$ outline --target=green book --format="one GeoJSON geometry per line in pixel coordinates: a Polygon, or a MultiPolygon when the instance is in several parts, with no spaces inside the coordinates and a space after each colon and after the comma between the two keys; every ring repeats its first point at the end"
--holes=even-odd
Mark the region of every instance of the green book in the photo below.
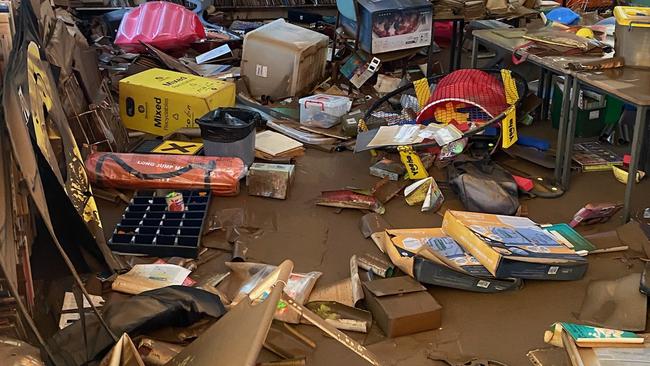
{"type": "Polygon", "coordinates": [[[597,249],[595,246],[569,225],[565,223],[559,223],[561,224],[546,225],[542,225],[542,228],[548,232],[559,241],[573,249],[579,254],[582,255],[582,253],[587,254],[597,249]]]}
{"type": "Polygon", "coordinates": [[[560,324],[565,331],[570,335],[578,346],[583,347],[610,347],[618,345],[631,344],[640,344],[644,342],[644,338],[640,337],[637,334],[627,331],[595,327],[591,326],[562,322],[560,324]]]}

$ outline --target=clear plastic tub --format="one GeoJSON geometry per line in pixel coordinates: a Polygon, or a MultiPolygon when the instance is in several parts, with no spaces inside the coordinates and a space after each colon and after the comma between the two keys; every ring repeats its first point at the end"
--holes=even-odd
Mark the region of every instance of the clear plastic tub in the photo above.
{"type": "Polygon", "coordinates": [[[299,99],[300,107],[300,123],[307,126],[325,128],[329,128],[334,126],[340,122],[340,117],[346,114],[351,108],[352,102],[349,98],[342,96],[337,96],[321,94],[311,96],[299,99]]]}

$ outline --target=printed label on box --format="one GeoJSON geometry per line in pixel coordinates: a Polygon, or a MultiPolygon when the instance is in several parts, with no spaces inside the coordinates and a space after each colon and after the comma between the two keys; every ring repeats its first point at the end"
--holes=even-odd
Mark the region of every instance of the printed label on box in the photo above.
{"type": "Polygon", "coordinates": [[[266,66],[257,64],[256,67],[256,76],[267,78],[268,76],[268,67],[266,66]]]}

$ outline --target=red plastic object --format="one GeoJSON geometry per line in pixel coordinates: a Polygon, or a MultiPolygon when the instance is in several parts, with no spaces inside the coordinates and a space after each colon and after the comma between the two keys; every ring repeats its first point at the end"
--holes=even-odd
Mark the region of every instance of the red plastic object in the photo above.
{"type": "Polygon", "coordinates": [[[450,20],[449,22],[434,22],[434,38],[436,42],[441,43],[447,44],[451,41],[453,30],[453,24],[450,20]]]}
{"type": "Polygon", "coordinates": [[[90,181],[104,187],[131,189],[210,189],[215,195],[222,196],[236,195],[239,190],[239,181],[246,174],[246,167],[240,158],[178,155],[111,153],[100,152],[91,154],[85,160],[85,165],[90,181]]]}
{"type": "Polygon", "coordinates": [[[534,184],[532,180],[530,179],[515,175],[513,175],[513,178],[520,189],[526,192],[530,191],[534,188],[534,184]]]}
{"type": "Polygon", "coordinates": [[[502,82],[494,76],[484,71],[473,69],[463,69],[452,72],[440,80],[426,106],[421,110],[416,119],[417,123],[426,124],[435,121],[447,123],[455,119],[459,124],[466,121],[460,121],[461,117],[474,121],[487,121],[505,111],[508,107],[502,82]]]}
{"type": "Polygon", "coordinates": [[[623,164],[628,167],[631,162],[631,155],[629,154],[625,154],[623,157],[623,164]]]}
{"type": "Polygon", "coordinates": [[[162,50],[170,50],[186,48],[193,42],[206,37],[205,30],[198,16],[183,6],[169,2],[147,2],[127,13],[122,20],[114,43],[127,52],[142,52],[146,49],[140,42],[148,43],[162,50]]]}

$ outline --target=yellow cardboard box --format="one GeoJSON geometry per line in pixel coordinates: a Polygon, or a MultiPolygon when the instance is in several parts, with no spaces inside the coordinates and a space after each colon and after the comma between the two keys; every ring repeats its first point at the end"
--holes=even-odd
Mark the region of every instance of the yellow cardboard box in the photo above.
{"type": "Polygon", "coordinates": [[[220,107],[232,107],[235,103],[236,88],[234,83],[222,81],[161,69],[150,69],[120,80],[119,89],[120,115],[124,124],[128,128],[153,134],[163,136],[185,127],[198,127],[195,121],[210,111],[220,107]]]}
{"type": "Polygon", "coordinates": [[[582,278],[587,268],[587,261],[573,250],[558,242],[556,238],[528,218],[470,212],[447,210],[444,215],[442,228],[446,234],[452,238],[479,261],[493,275],[498,278],[506,278],[510,277],[526,279],[549,280],[574,280],[582,278]]]}

